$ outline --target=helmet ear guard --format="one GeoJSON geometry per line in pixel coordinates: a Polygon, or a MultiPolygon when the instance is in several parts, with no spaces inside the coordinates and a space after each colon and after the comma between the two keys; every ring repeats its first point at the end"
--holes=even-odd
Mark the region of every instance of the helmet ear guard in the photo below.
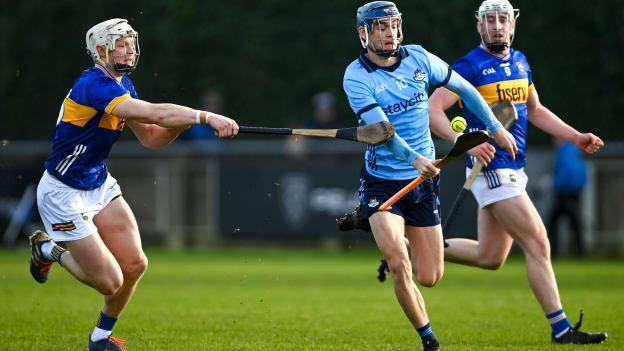
{"type": "Polygon", "coordinates": [[[86,34],[86,44],[87,54],[96,62],[107,63],[102,60],[97,50],[97,46],[101,46],[105,49],[107,57],[109,52],[114,50],[116,41],[123,38],[132,37],[134,40],[134,52],[135,58],[132,64],[124,64],[114,63],[112,68],[118,73],[124,75],[129,75],[137,66],[140,53],[138,38],[138,33],[128,23],[126,19],[115,18],[97,24],[88,30],[86,34]]]}

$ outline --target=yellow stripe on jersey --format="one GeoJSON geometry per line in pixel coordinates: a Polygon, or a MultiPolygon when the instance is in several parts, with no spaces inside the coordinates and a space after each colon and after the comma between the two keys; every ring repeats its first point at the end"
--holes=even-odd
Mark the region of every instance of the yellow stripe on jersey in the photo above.
{"type": "Polygon", "coordinates": [[[74,101],[69,98],[65,98],[63,105],[64,110],[63,114],[62,121],[81,127],[84,127],[89,121],[92,118],[97,114],[97,110],[93,108],[88,106],[82,105],[74,101]]]}
{"type": "Polygon", "coordinates": [[[113,109],[121,102],[131,98],[130,94],[128,93],[123,95],[122,95],[115,98],[109,103],[105,109],[106,114],[111,114],[113,109]]]}
{"type": "MultiPolygon", "coordinates": [[[[513,103],[526,103],[530,95],[535,89],[533,84],[527,87],[528,79],[524,78],[515,80],[503,81],[488,84],[477,87],[476,88],[480,94],[489,105],[499,101],[509,101],[513,103]]],[[[446,88],[444,88],[451,94],[457,98],[460,108],[463,108],[462,100],[458,94],[446,88]]]]}
{"type": "Polygon", "coordinates": [[[107,113],[103,113],[99,123],[98,127],[107,129],[112,130],[116,130],[120,131],[123,130],[126,121],[122,118],[121,118],[107,113]]]}
{"type": "Polygon", "coordinates": [[[498,101],[509,101],[513,103],[526,103],[530,94],[534,88],[533,85],[528,86],[528,78],[523,78],[521,79],[502,81],[492,83],[476,87],[476,88],[488,104],[492,104],[498,101]]]}

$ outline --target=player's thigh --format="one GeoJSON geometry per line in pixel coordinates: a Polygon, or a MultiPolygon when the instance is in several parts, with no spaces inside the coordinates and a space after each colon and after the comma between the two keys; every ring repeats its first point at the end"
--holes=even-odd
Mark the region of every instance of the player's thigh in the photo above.
{"type": "Polygon", "coordinates": [[[407,257],[407,250],[405,246],[404,235],[404,222],[401,216],[388,212],[377,212],[370,216],[369,220],[373,234],[378,247],[382,253],[387,258],[391,258],[399,256],[403,257],[403,256],[407,257]]]}
{"type": "Polygon", "coordinates": [[[125,200],[120,196],[109,203],[93,220],[96,225],[103,241],[114,256],[123,270],[133,269],[144,270],[147,264],[147,260],[143,251],[137,223],[133,213],[125,200]]]}
{"type": "Polygon", "coordinates": [[[122,274],[119,266],[114,256],[106,246],[97,233],[96,233],[81,239],[64,242],[71,253],[73,259],[87,276],[89,281],[101,282],[109,280],[118,281],[122,280],[122,274]]]}
{"type": "Polygon", "coordinates": [[[516,240],[521,247],[526,250],[545,250],[549,246],[544,225],[535,207],[526,193],[512,198],[499,202],[491,206],[491,212],[498,222],[514,240],[516,240]]]}
{"type": "Polygon", "coordinates": [[[405,230],[410,246],[413,271],[420,283],[428,286],[432,286],[441,279],[444,269],[444,265],[443,240],[441,227],[438,223],[438,225],[426,227],[418,227],[406,225],[405,230]]]}
{"type": "Polygon", "coordinates": [[[507,232],[505,227],[496,219],[492,213],[495,204],[478,210],[478,219],[477,223],[478,229],[478,252],[479,256],[482,260],[491,261],[493,266],[501,266],[507,258],[513,243],[513,238],[507,232]]]}

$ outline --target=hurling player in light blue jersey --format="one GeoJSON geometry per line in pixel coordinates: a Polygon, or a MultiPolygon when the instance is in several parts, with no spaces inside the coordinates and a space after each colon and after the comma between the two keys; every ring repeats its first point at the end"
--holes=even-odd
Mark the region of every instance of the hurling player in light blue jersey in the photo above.
{"type": "Polygon", "coordinates": [[[118,317],[131,298],[139,280],[148,265],[143,251],[136,221],[116,181],[109,173],[104,161],[127,124],[142,144],[149,148],[160,148],[170,143],[183,131],[194,124],[208,124],[216,130],[219,137],[231,137],[237,134],[238,126],[234,120],[217,114],[173,104],[154,104],[139,100],[135,89],[128,76],[136,67],[139,56],[138,34],[125,19],[111,19],[98,24],[89,29],[86,36],[87,51],[94,61],[94,66],[82,72],[64,100],[56,124],[52,154],[45,164],[45,171],[38,185],[37,196],[38,209],[47,232],[39,231],[30,236],[32,251],[30,262],[31,275],[40,283],[47,281],[49,271],[54,262],[58,262],[80,281],[104,295],[104,305],[93,333],[89,335],[87,350],[125,350],[122,340],[110,336],[118,317]],[[56,242],[64,242],[67,249],[62,248],[56,242]]]}
{"type": "Polygon", "coordinates": [[[362,125],[389,120],[396,129],[396,134],[388,144],[368,147],[365,157],[365,167],[361,170],[359,197],[363,218],[369,218],[376,243],[388,261],[394,281],[395,294],[408,319],[420,336],[425,350],[439,350],[439,344],[431,329],[422,298],[412,279],[413,273],[420,284],[430,287],[435,285],[443,276],[443,254],[438,197],[438,170],[435,166],[435,153],[429,129],[428,104],[428,89],[437,86],[445,86],[458,93],[483,121],[499,145],[513,155],[517,150],[512,136],[502,128],[476,90],[438,58],[417,45],[402,46],[401,15],[393,2],[375,1],[360,7],[357,12],[357,30],[363,49],[359,57],[346,68],[343,85],[350,104],[362,125]],[[390,212],[378,212],[378,206],[419,175],[425,175],[428,180],[396,203],[390,212]],[[404,234],[411,244],[411,253],[405,248],[404,234]]]}
{"type": "MultiPolygon", "coordinates": [[[[599,343],[607,339],[606,333],[586,333],[579,330],[580,324],[573,328],[563,310],[550,258],[550,250],[545,227],[538,213],[526,192],[527,177],[524,171],[528,122],[554,136],[569,141],[588,153],[593,153],[603,146],[601,139],[591,133],[581,133],[571,127],[541,104],[532,79],[531,70],[524,54],[511,48],[518,12],[507,0],[485,0],[476,11],[477,28],[482,40],[480,44],[453,65],[453,69],[475,86],[488,103],[505,100],[513,102],[518,111],[518,121],[510,130],[518,143],[519,151],[515,158],[504,150],[486,143],[468,152],[486,166],[470,188],[479,204],[478,217],[478,241],[466,239],[448,239],[444,255],[448,261],[494,270],[503,266],[515,239],[524,252],[529,283],[551,326],[553,343],[599,343]]],[[[458,135],[451,130],[444,111],[458,102],[468,123],[468,128],[483,128],[483,122],[474,116],[478,112],[468,105],[464,98],[445,88],[440,88],[433,93],[430,102],[430,114],[433,132],[452,140],[458,135]]],[[[470,172],[473,162],[469,159],[466,172],[470,172]]]]}

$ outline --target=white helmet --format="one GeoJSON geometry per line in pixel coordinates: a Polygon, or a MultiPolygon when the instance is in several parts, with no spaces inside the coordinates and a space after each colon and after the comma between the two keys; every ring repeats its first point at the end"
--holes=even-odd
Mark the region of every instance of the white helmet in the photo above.
{"type": "Polygon", "coordinates": [[[86,46],[88,55],[95,61],[101,61],[96,46],[102,46],[106,48],[107,53],[115,49],[115,41],[121,38],[130,37],[134,38],[135,48],[134,46],[135,58],[132,64],[119,64],[115,63],[113,68],[119,73],[126,75],[130,74],[137,65],[140,54],[138,39],[138,33],[131,27],[126,19],[115,18],[97,24],[88,30],[86,34],[86,46]]]}
{"type": "Polygon", "coordinates": [[[515,22],[520,14],[519,9],[514,9],[510,2],[507,0],[484,0],[475,13],[475,17],[477,18],[479,26],[479,32],[482,38],[483,43],[491,50],[495,52],[501,52],[510,47],[514,37],[515,27],[515,22]],[[487,25],[485,18],[487,13],[502,13],[507,14],[510,25],[510,33],[509,41],[495,41],[490,39],[487,31],[482,31],[483,24],[487,25]]]}

